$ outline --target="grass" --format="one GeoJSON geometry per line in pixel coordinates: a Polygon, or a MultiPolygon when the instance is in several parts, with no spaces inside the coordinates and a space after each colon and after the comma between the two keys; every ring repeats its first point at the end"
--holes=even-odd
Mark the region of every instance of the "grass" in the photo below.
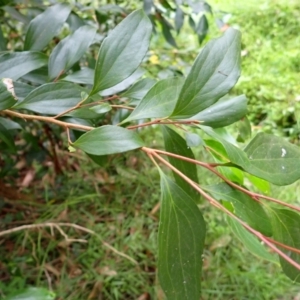
{"type": "MultiPolygon", "coordinates": [[[[0,200],[3,219],[0,230],[26,224],[49,222],[67,222],[81,225],[94,231],[97,237],[72,228],[62,228],[69,237],[87,241],[66,243],[65,238],[58,230],[42,229],[28,230],[8,235],[1,239],[0,284],[0,297],[21,289],[28,285],[43,286],[54,290],[60,300],[107,299],[136,299],[143,300],[164,298],[156,278],[156,264],[157,232],[159,212],[156,208],[160,198],[159,183],[159,175],[145,156],[136,152],[131,155],[115,156],[105,168],[98,167],[83,156],[73,157],[72,155],[60,154],[60,159],[66,171],[64,176],[56,176],[45,163],[36,165],[37,174],[26,192],[38,195],[34,203],[0,200]],[[138,265],[106,247],[104,242],[137,261],[138,265]]],[[[295,139],[297,127],[288,117],[289,113],[296,114],[296,110],[288,111],[289,107],[295,104],[294,99],[299,90],[297,59],[299,52],[295,51],[299,39],[292,30],[298,19],[290,17],[299,12],[296,1],[286,5],[284,1],[266,1],[257,7],[257,1],[244,3],[228,0],[226,5],[223,1],[210,1],[213,6],[233,13],[231,21],[242,29],[244,38],[244,50],[249,51],[243,61],[243,77],[234,92],[245,92],[250,99],[250,111],[260,127],[268,131],[277,132],[283,128],[290,129],[280,134],[288,133],[295,139]],[[287,111],[286,116],[288,121],[287,128],[276,121],[279,110],[287,111]],[[283,49],[282,40],[286,33],[288,37],[283,49]],[[281,17],[285,20],[282,24],[278,23],[281,17]],[[276,103],[274,107],[265,103],[276,103]]],[[[212,208],[207,204],[201,204],[208,230],[205,244],[202,295],[202,299],[251,299],[264,300],[295,299],[299,296],[300,288],[284,276],[279,266],[260,260],[247,251],[230,231],[222,213],[212,208]]],[[[283,188],[272,187],[272,193],[283,200],[300,203],[300,183],[283,188]]],[[[185,54],[191,60],[196,54],[183,53],[174,54],[174,64],[181,63],[183,70],[187,70],[189,62],[182,64],[185,54]]],[[[156,129],[150,129],[147,140],[151,144],[156,146],[161,143],[161,138],[156,129]]],[[[201,177],[204,184],[212,180],[206,175],[201,177]]],[[[166,65],[170,62],[168,56],[162,56],[166,65]]]]}

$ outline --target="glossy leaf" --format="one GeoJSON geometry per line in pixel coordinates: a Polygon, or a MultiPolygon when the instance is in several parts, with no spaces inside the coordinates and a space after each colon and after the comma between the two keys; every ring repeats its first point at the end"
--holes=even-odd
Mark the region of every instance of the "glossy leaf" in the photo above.
{"type": "Polygon", "coordinates": [[[8,129],[1,124],[0,125],[0,141],[1,141],[6,144],[6,145],[10,150],[13,154],[14,153],[16,152],[16,148],[14,142],[14,140],[11,134],[8,129]]]}
{"type": "Polygon", "coordinates": [[[77,85],[71,83],[65,82],[59,82],[53,83],[45,84],[39,87],[34,90],[21,102],[14,107],[17,109],[27,109],[38,113],[51,115],[55,115],[63,112],[77,105],[81,100],[81,96],[82,88],[77,85]]]}
{"type": "Polygon", "coordinates": [[[138,135],[134,132],[121,127],[109,125],[106,125],[101,127],[94,129],[84,134],[77,140],[71,145],[74,147],[80,149],[89,154],[96,155],[108,155],[117,153],[121,153],[143,147],[144,146],[143,142],[138,135]]]}
{"type": "Polygon", "coordinates": [[[191,119],[196,120],[203,122],[203,125],[209,126],[214,128],[223,127],[231,124],[241,119],[247,112],[247,98],[243,95],[237,97],[220,101],[207,108],[191,118],[191,119]]]}
{"type": "MultiPolygon", "coordinates": [[[[12,80],[8,78],[2,78],[4,79],[0,80],[0,111],[11,107],[16,104],[16,100],[14,97],[14,92],[15,91],[11,90],[11,86],[8,86],[8,83],[5,81],[9,81],[12,85],[12,80]]],[[[13,90],[13,87],[12,88],[13,90]]]]}
{"type": "Polygon", "coordinates": [[[206,228],[204,220],[196,204],[176,183],[172,181],[160,171],[161,179],[161,187],[162,195],[161,199],[160,218],[158,238],[158,275],[160,284],[168,299],[177,300],[199,300],[201,291],[200,281],[201,279],[202,257],[206,228]]]}
{"type": "Polygon", "coordinates": [[[252,133],[251,130],[251,124],[247,117],[243,117],[236,125],[237,125],[238,132],[237,141],[240,142],[244,142],[250,138],[252,133]]]}
{"type": "Polygon", "coordinates": [[[138,10],[132,13],[113,29],[101,45],[96,66],[94,85],[91,95],[111,87],[119,83],[130,76],[139,66],[148,50],[150,37],[152,30],[152,26],[150,21],[146,15],[142,10],[138,10]]]}
{"type": "Polygon", "coordinates": [[[122,97],[125,97],[130,99],[130,104],[136,105],[137,104],[143,99],[148,92],[153,86],[156,82],[154,79],[146,78],[144,78],[137,82],[133,85],[126,91],[122,94],[122,97]]]}
{"type": "Polygon", "coordinates": [[[241,35],[239,31],[230,28],[219,38],[208,42],[196,59],[190,72],[187,77],[180,94],[179,99],[172,115],[173,118],[188,118],[193,116],[215,103],[231,89],[236,83],[240,75],[240,53],[241,35]]]}
{"type": "Polygon", "coordinates": [[[247,146],[245,150],[250,162],[250,166],[245,170],[256,176],[264,179],[276,185],[286,185],[291,184],[300,178],[300,148],[297,146],[287,142],[283,138],[264,133],[258,133],[255,137],[247,146]]]}
{"type": "Polygon", "coordinates": [[[95,70],[88,68],[84,68],[80,70],[68,75],[61,80],[77,83],[93,85],[94,79],[94,74],[95,70]]]}
{"type": "Polygon", "coordinates": [[[79,17],[76,13],[72,12],[71,12],[68,17],[66,21],[68,24],[71,31],[74,32],[82,26],[86,25],[85,21],[79,17]]]}
{"type": "Polygon", "coordinates": [[[225,183],[221,183],[205,187],[205,188],[215,199],[228,201],[232,203],[234,208],[234,213],[240,218],[244,221],[248,223],[251,227],[259,231],[267,236],[272,236],[272,231],[271,224],[268,217],[261,204],[256,201],[249,196],[242,192],[234,189],[225,183]]]}
{"type": "Polygon", "coordinates": [[[51,40],[57,33],[67,19],[71,11],[71,7],[66,4],[57,4],[48,8],[42,13],[40,14],[31,21],[28,28],[25,39],[24,50],[33,50],[40,51],[44,49],[51,40]]]}
{"type": "Polygon", "coordinates": [[[114,86],[107,89],[101,91],[100,94],[102,96],[107,96],[116,94],[121,92],[125,90],[134,83],[138,79],[142,76],[144,75],[145,71],[143,68],[139,68],[127,78],[121,82],[114,86]]]}
{"type": "Polygon", "coordinates": [[[4,299],[9,300],[54,300],[56,297],[54,293],[50,291],[43,288],[39,288],[31,287],[23,291],[18,293],[14,293],[14,295],[13,296],[9,296],[6,298],[4,299]]]}
{"type": "MultiPolygon", "coordinates": [[[[273,209],[270,210],[272,217],[272,223],[274,235],[274,239],[279,242],[288,246],[298,249],[300,249],[300,238],[299,240],[300,232],[300,218],[299,214],[293,211],[288,210],[284,209],[273,209]]],[[[284,259],[280,257],[280,263],[284,273],[291,279],[295,282],[300,282],[300,271],[293,266],[284,259]]],[[[300,262],[300,255],[289,250],[281,248],[281,250],[287,254],[291,259],[295,261],[299,264],[300,262]]]]}
{"type": "Polygon", "coordinates": [[[78,28],[75,32],[59,42],[57,46],[53,50],[50,56],[49,61],[48,67],[49,71],[49,76],[50,80],[54,79],[65,72],[71,67],[79,60],[89,47],[92,43],[96,33],[96,28],[87,25],[78,28]]]}
{"type": "Polygon", "coordinates": [[[278,259],[268,251],[264,245],[252,234],[247,230],[239,223],[235,220],[231,218],[228,217],[227,220],[228,224],[230,227],[235,236],[240,240],[244,247],[254,255],[265,260],[278,264],[278,259]]]}
{"type": "Polygon", "coordinates": [[[135,109],[126,121],[147,118],[157,118],[166,117],[170,115],[174,108],[184,81],[184,78],[180,77],[174,77],[159,81],[151,88],[135,109]]]}
{"type": "MultiPolygon", "coordinates": [[[[179,155],[193,159],[195,159],[194,155],[192,151],[183,138],[177,133],[173,130],[166,126],[163,126],[162,128],[165,147],[166,151],[179,155]]],[[[171,164],[188,177],[192,180],[197,183],[199,182],[198,177],[196,165],[189,163],[185,161],[170,157],[168,157],[171,164]]],[[[173,175],[177,184],[196,202],[199,202],[199,196],[198,192],[194,189],[184,180],[173,171],[173,175]]]]}
{"type": "Polygon", "coordinates": [[[45,54],[37,52],[29,52],[26,51],[22,52],[5,53],[0,56],[0,66],[1,64],[0,73],[0,78],[10,78],[14,80],[18,79],[24,75],[43,66],[47,64],[47,57],[45,54]]]}

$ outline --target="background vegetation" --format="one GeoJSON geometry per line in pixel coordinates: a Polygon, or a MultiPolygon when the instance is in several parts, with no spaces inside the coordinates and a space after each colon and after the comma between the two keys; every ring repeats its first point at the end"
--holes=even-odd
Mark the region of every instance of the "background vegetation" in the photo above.
{"type": "MultiPolygon", "coordinates": [[[[96,232],[97,236],[72,228],[63,228],[69,237],[82,240],[66,244],[63,235],[55,228],[50,231],[44,228],[33,231],[26,231],[1,238],[0,243],[0,298],[29,285],[46,287],[55,291],[59,299],[79,300],[84,299],[164,299],[156,280],[156,238],[158,222],[159,174],[140,152],[112,157],[105,167],[101,168],[84,155],[68,153],[55,135],[53,143],[44,144],[43,140],[49,139],[49,128],[45,127],[19,143],[24,149],[16,164],[15,158],[2,156],[0,176],[5,176],[0,183],[1,230],[19,225],[43,222],[60,221],[82,225],[96,232]],[[55,160],[49,156],[50,147],[55,147],[57,155],[55,160]],[[138,264],[121,255],[116,250],[129,256],[138,264]],[[7,189],[7,184],[18,189],[7,189]]],[[[245,93],[249,99],[249,117],[255,129],[279,134],[296,143],[300,144],[300,76],[300,52],[299,48],[300,4],[295,1],[255,1],[239,4],[229,1],[210,1],[216,15],[222,16],[225,23],[240,28],[243,34],[243,74],[233,94],[245,93]]],[[[205,248],[202,295],[202,299],[300,299],[300,288],[284,276],[277,265],[260,260],[245,250],[226,226],[226,220],[221,213],[203,203],[203,210],[208,230],[205,248]]],[[[186,73],[199,50],[198,40],[187,27],[176,39],[179,49],[174,49],[158,34],[152,38],[151,52],[143,65],[151,76],[163,78],[174,72],[186,73]]],[[[300,203],[300,183],[284,188],[271,187],[271,193],[284,200],[296,203],[300,203]]],[[[148,143],[156,147],[162,143],[160,132],[154,126],[144,135],[148,143]]],[[[207,40],[220,34],[218,27],[212,25],[207,40]]],[[[202,180],[209,182],[211,178],[202,173],[202,180]]]]}

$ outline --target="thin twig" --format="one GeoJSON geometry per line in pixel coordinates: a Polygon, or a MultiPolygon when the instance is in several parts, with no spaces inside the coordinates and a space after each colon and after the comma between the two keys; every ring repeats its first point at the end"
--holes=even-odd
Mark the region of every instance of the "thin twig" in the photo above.
{"type": "Polygon", "coordinates": [[[90,234],[95,236],[100,240],[102,244],[116,254],[123,257],[127,259],[136,265],[138,265],[138,262],[129,256],[119,251],[109,244],[101,239],[101,237],[95,232],[89,229],[76,224],[70,223],[60,223],[46,222],[48,223],[33,224],[20,226],[0,232],[0,236],[2,236],[16,232],[22,231],[23,230],[40,228],[47,227],[53,227],[57,229],[66,240],[73,241],[83,241],[87,242],[84,240],[70,240],[60,227],[71,227],[90,234]]]}
{"type": "Polygon", "coordinates": [[[53,117],[49,117],[32,115],[19,113],[9,110],[4,110],[0,112],[2,113],[0,114],[5,114],[10,116],[15,117],[21,118],[27,120],[35,120],[47,122],[59,125],[60,126],[67,128],[77,129],[82,130],[89,131],[95,128],[93,127],[78,124],[74,124],[57,120],[53,117]]]}

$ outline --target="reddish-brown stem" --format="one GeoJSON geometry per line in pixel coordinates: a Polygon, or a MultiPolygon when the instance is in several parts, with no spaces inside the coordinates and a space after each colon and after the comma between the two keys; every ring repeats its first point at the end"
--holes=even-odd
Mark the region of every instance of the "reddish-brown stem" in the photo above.
{"type": "Polygon", "coordinates": [[[300,249],[297,249],[293,247],[283,244],[275,240],[268,237],[265,238],[267,239],[272,243],[277,245],[281,247],[296,253],[300,254],[300,249]]]}
{"type": "Polygon", "coordinates": [[[143,148],[143,149],[147,154],[152,156],[156,158],[173,171],[187,182],[207,200],[214,206],[220,209],[228,215],[237,221],[246,229],[257,237],[273,250],[275,252],[292,265],[300,271],[300,264],[291,259],[290,257],[280,250],[262,234],[254,229],[235,215],[228,210],[222,205],[208,194],[199,187],[196,183],[186,176],[171,164],[156,153],[156,150],[148,149],[147,150],[143,148]]]}
{"type": "Polygon", "coordinates": [[[160,150],[145,148],[145,147],[141,149],[151,150],[161,154],[169,156],[189,162],[195,164],[199,165],[209,170],[223,180],[229,185],[233,187],[238,190],[239,190],[248,195],[255,200],[260,199],[258,198],[263,199],[288,207],[292,209],[300,212],[300,207],[295,206],[284,202],[277,199],[250,191],[234,183],[229,180],[224,176],[214,169],[215,165],[216,164],[202,162],[189,158],[175,154],[170,152],[160,150]]]}

